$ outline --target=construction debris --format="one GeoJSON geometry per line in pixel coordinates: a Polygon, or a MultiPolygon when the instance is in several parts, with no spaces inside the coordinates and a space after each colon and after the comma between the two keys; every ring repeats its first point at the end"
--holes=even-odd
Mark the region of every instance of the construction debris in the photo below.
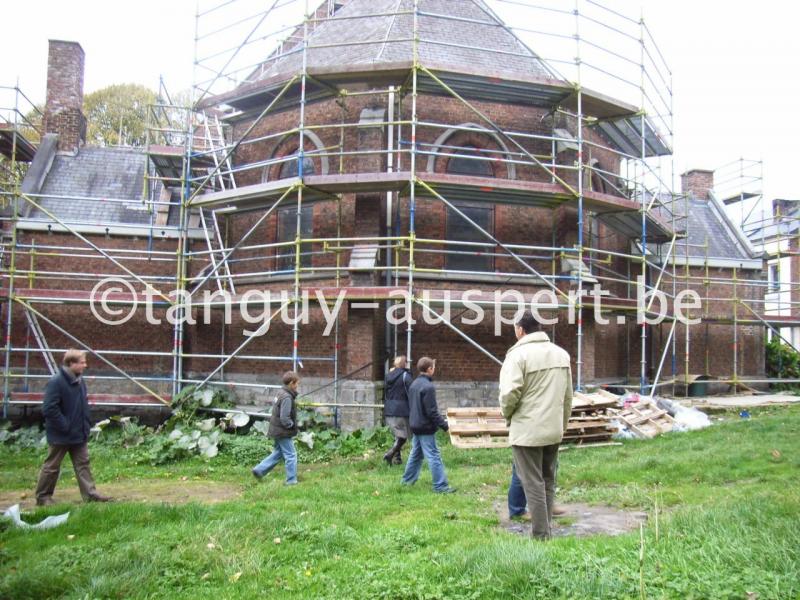
{"type": "Polygon", "coordinates": [[[620,397],[603,390],[599,390],[590,394],[575,392],[573,397],[572,412],[564,438],[562,443],[571,443],[581,445],[607,444],[617,432],[617,428],[613,423],[607,411],[620,405],[620,397]]]}
{"type": "Polygon", "coordinates": [[[702,429],[711,425],[711,421],[707,414],[693,407],[684,406],[676,401],[663,398],[658,398],[657,403],[658,407],[667,411],[674,419],[673,431],[689,431],[702,429]]]}
{"type": "MultiPolygon", "coordinates": [[[[684,406],[675,401],[630,393],[623,396],[618,396],[601,389],[591,393],[574,392],[572,410],[561,448],[616,445],[615,438],[652,438],[665,433],[701,429],[712,424],[706,414],[694,408],[684,406]]],[[[458,448],[495,448],[508,447],[508,427],[499,407],[472,407],[468,408],[448,408],[447,415],[450,426],[449,432],[452,445],[458,448]]]]}
{"type": "Polygon", "coordinates": [[[608,413],[619,421],[619,428],[623,433],[623,437],[629,437],[652,438],[658,435],[672,431],[674,426],[674,420],[665,409],[659,408],[655,401],[650,397],[634,395],[637,397],[625,402],[623,408],[609,408],[608,413]],[[625,430],[633,435],[625,436],[625,430]]]}
{"type": "MultiPolygon", "coordinates": [[[[621,406],[619,397],[602,390],[592,394],[574,393],[572,411],[563,443],[582,446],[595,445],[608,445],[617,431],[607,412],[610,408],[621,406]]],[[[499,407],[473,407],[471,408],[448,408],[447,415],[450,427],[449,432],[452,445],[459,448],[493,448],[508,447],[508,427],[499,407]]]]}

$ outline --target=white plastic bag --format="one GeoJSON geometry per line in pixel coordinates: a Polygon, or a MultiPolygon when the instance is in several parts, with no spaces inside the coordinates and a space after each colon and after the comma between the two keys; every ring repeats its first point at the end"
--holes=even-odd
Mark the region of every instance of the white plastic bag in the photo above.
{"type": "Polygon", "coordinates": [[[15,526],[23,528],[38,529],[49,529],[60,525],[67,521],[70,513],[69,512],[58,515],[50,516],[46,518],[42,521],[36,524],[30,524],[23,521],[20,515],[20,505],[16,504],[7,509],[3,514],[4,517],[11,519],[15,526]]]}

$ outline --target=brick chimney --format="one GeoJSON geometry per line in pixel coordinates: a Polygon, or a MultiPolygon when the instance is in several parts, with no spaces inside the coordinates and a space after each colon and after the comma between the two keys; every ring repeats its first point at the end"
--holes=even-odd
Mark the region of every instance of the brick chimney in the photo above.
{"type": "Polygon", "coordinates": [[[44,132],[58,134],[58,151],[75,154],[85,142],[86,134],[86,121],[82,111],[83,101],[84,51],[78,42],[49,40],[46,104],[44,114],[44,132]]]}
{"type": "Polygon", "coordinates": [[[681,188],[683,193],[688,193],[692,197],[697,199],[708,200],[710,197],[710,193],[713,189],[714,185],[714,172],[709,170],[695,169],[686,172],[681,175],[681,188]]]}

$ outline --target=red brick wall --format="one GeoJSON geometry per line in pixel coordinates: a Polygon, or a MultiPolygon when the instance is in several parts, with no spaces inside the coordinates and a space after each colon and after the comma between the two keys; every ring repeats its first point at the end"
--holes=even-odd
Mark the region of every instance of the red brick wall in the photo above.
{"type": "Polygon", "coordinates": [[[85,142],[86,124],[82,111],[83,101],[84,53],[79,43],[55,40],[49,40],[46,105],[44,112],[43,126],[46,133],[55,133],[59,135],[58,146],[59,151],[74,152],[85,142]]]}
{"type": "MultiPolygon", "coordinates": [[[[332,244],[313,243],[312,268],[304,273],[301,287],[334,286],[334,275],[319,270],[336,264],[337,251],[341,266],[347,268],[352,241],[335,243],[332,238],[385,234],[385,194],[344,194],[338,199],[304,197],[303,204],[313,209],[312,237],[330,239],[332,244]]],[[[486,189],[484,199],[494,205],[492,234],[505,244],[572,248],[578,241],[576,206],[570,201],[555,209],[506,203],[501,192],[486,189]]],[[[594,324],[591,308],[583,312],[582,381],[639,375],[640,329],[635,323],[635,313],[626,313],[627,323],[594,324]]],[[[428,355],[438,358],[437,378],[450,381],[496,381],[499,366],[444,325],[424,324],[420,308],[414,310],[413,359],[428,355]]],[[[339,374],[370,365],[355,375],[356,379],[380,380],[385,351],[383,307],[374,311],[345,306],[340,315],[339,374]]],[[[323,101],[307,105],[305,119],[307,125],[332,124],[315,132],[330,153],[369,148],[373,150],[381,137],[338,126],[357,123],[364,108],[385,108],[387,95],[350,97],[343,102],[323,101]]],[[[96,328],[84,310],[55,305],[46,308],[56,317],[70,322],[75,331],[97,347],[171,349],[172,327],[149,326],[136,319],[123,328],[96,328]]],[[[235,358],[224,368],[228,376],[279,373],[291,367],[293,329],[276,317],[267,334],[252,340],[242,354],[282,357],[278,360],[258,361],[235,358]]],[[[732,368],[732,326],[710,323],[692,327],[692,372],[730,373],[732,368]]],[[[247,340],[242,331],[259,327],[236,318],[225,328],[218,310],[209,324],[186,325],[183,347],[186,352],[201,354],[231,353],[247,340]]],[[[419,119],[443,125],[418,127],[419,151],[427,151],[449,126],[482,122],[476,114],[457,100],[438,96],[419,96],[419,119]]],[[[300,326],[298,348],[305,376],[332,377],[335,346],[334,335],[324,337],[322,312],[312,304],[310,324],[300,326]]],[[[503,129],[549,136],[553,126],[574,129],[576,124],[561,116],[555,124],[542,110],[485,102],[472,103],[503,129]]],[[[446,233],[446,208],[440,200],[417,196],[415,220],[416,237],[443,241],[446,233]]],[[[236,156],[237,165],[250,164],[296,152],[299,140],[296,133],[242,145],[236,156]]],[[[759,327],[738,328],[737,356],[740,374],[763,373],[763,332],[759,327]]],[[[495,336],[493,312],[487,309],[483,324],[457,326],[500,359],[515,341],[510,324],[495,336]]],[[[717,318],[732,314],[731,301],[711,299],[731,295],[731,287],[707,279],[704,272],[695,268],[693,288],[706,299],[701,312],[717,318]]],[[[489,292],[513,287],[531,295],[541,287],[500,280],[495,282],[443,281],[415,275],[416,288],[464,290],[476,288],[489,292]]],[[[36,270],[72,270],[82,273],[122,274],[120,270],[101,258],[81,259],[80,263],[43,255],[35,257],[36,270]]],[[[595,226],[587,212],[583,230],[584,245],[600,250],[628,252],[630,240],[601,224],[595,226]]],[[[276,249],[236,250],[235,261],[231,268],[235,275],[274,270],[276,249]]],[[[385,170],[386,160],[375,154],[367,156],[328,157],[328,174],[385,170]]],[[[232,247],[272,204],[266,202],[259,210],[222,216],[223,234],[232,247]]],[[[585,255],[595,275],[639,273],[640,266],[586,248],[585,255]]],[[[287,109],[266,117],[249,135],[250,140],[295,128],[299,119],[298,109],[287,109]]],[[[489,150],[489,157],[500,158],[501,147],[492,136],[473,132],[457,132],[443,143],[447,145],[472,145],[489,150]]],[[[138,371],[170,374],[170,357],[120,356],[119,365],[138,371]]],[[[561,324],[547,329],[553,340],[569,352],[577,369],[577,327],[566,323],[566,311],[561,311],[561,324]]],[[[650,376],[654,375],[669,328],[662,325],[648,328],[648,357],[650,376]]],[[[424,250],[442,250],[442,244],[417,242],[415,262],[419,268],[442,269],[445,255],[424,250]]],[[[176,266],[174,261],[130,261],[130,269],[140,274],[173,278],[176,266]]],[[[243,246],[274,243],[277,239],[277,211],[261,223],[243,246]]],[[[237,282],[237,292],[255,288],[276,291],[293,288],[292,276],[237,282]]],[[[539,273],[561,275],[561,262],[544,251],[528,250],[529,262],[539,273]]],[[[278,178],[280,166],[258,166],[245,172],[238,180],[240,186],[278,178]]],[[[567,150],[557,156],[558,173],[569,185],[576,186],[575,155],[567,150]]],[[[53,280],[37,277],[34,287],[89,289],[94,282],[74,278],[53,280]]],[[[494,267],[496,272],[530,273],[497,246],[494,267]]],[[[147,240],[92,237],[102,247],[147,249],[147,240]]],[[[516,179],[549,182],[552,176],[538,166],[516,165],[516,179]]],[[[613,172],[619,165],[610,150],[592,148],[583,159],[598,158],[602,168],[613,172]]],[[[218,365],[218,359],[194,358],[185,360],[186,372],[208,373],[218,365]]],[[[538,156],[551,153],[550,141],[519,138],[525,150],[538,156]]],[[[603,288],[620,297],[635,296],[635,289],[623,283],[603,280],[603,288]]],[[[400,235],[409,233],[409,199],[407,193],[400,198],[400,235]]],[[[46,245],[56,239],[75,245],[73,237],[24,234],[20,239],[46,245]]],[[[23,314],[14,313],[14,344],[26,344],[23,314]]],[[[491,165],[495,178],[510,178],[510,166],[496,159],[491,165]]],[[[209,259],[196,256],[188,266],[190,275],[199,273],[209,259]]],[[[408,155],[401,151],[394,156],[397,170],[409,169],[408,155]]],[[[401,150],[409,150],[410,129],[406,125],[400,130],[401,150]]],[[[416,164],[423,180],[428,166],[427,157],[420,153],[416,164]]],[[[448,156],[433,160],[433,171],[446,172],[448,156]]],[[[410,98],[405,98],[396,119],[409,118],[410,98]]],[[[404,326],[398,334],[398,353],[404,353],[406,338],[404,326]]],[[[175,242],[156,241],[155,249],[175,250],[175,242]]],[[[709,278],[731,278],[731,270],[709,272],[709,278]]],[[[602,143],[601,137],[591,129],[584,129],[585,138],[602,143]]],[[[757,297],[758,291],[742,286],[738,296],[757,297]]],[[[297,205],[294,193],[281,203],[290,209],[297,205]]],[[[322,173],[322,158],[314,155],[315,173],[322,173]]],[[[236,138],[250,125],[245,121],[236,126],[236,138]]],[[[303,144],[307,153],[317,148],[308,137],[303,144]]],[[[678,369],[682,371],[682,343],[678,343],[678,369]]],[[[400,254],[400,265],[408,264],[406,246],[400,254]]],[[[341,286],[354,285],[351,279],[343,275],[341,286]]],[[[48,337],[62,344],[57,334],[48,329],[48,337]]],[[[194,241],[191,248],[205,250],[205,245],[194,241]]],[[[668,275],[661,288],[672,290],[668,275]]],[[[557,287],[567,290],[570,282],[560,281],[557,287]]],[[[682,328],[677,328],[677,340],[683,341],[682,328]]],[[[671,358],[667,359],[665,374],[671,371],[671,358]]],[[[15,284],[28,287],[21,275],[15,284]]]]}
{"type": "Polygon", "coordinates": [[[698,199],[709,199],[709,193],[713,190],[714,182],[714,175],[713,171],[696,169],[687,172],[681,175],[681,186],[682,192],[691,194],[698,199]]]}

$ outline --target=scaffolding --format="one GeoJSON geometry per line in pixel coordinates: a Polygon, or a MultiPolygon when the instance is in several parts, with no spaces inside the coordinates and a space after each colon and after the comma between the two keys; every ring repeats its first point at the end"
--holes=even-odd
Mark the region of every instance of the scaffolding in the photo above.
{"type": "MultiPolygon", "coordinates": [[[[150,112],[140,210],[150,215],[148,244],[135,250],[96,242],[83,223],[67,222],[44,204],[56,199],[22,191],[18,180],[3,192],[12,210],[4,219],[3,266],[6,335],[4,411],[12,401],[11,380],[47,377],[55,362],[40,321],[98,357],[113,373],[97,377],[131,382],[151,402],[161,403],[187,385],[267,390],[277,386],[229,377],[230,364],[248,364],[251,372],[270,372],[270,364],[326,370],[327,383],[307,396],[331,386],[335,409],[353,405],[340,399],[341,383],[377,365],[341,365],[342,332],[337,318],[329,353],[304,347],[301,337],[302,294],[310,292],[317,311],[343,310],[331,297],[425,315],[460,338],[474,353],[500,365],[500,357],[438,310],[448,301],[464,314],[477,305],[495,312],[516,309],[517,303],[489,293],[512,283],[524,289],[529,307],[536,290],[550,291],[556,299],[539,308],[578,314],[574,327],[560,336],[574,339],[576,389],[587,386],[584,313],[594,309],[596,300],[578,293],[596,283],[614,292],[602,310],[615,318],[637,313],[636,278],[650,294],[643,314],[652,315],[655,290],[664,293],[670,305],[665,323],[654,327],[625,322],[623,387],[674,392],[695,373],[711,371],[712,327],[733,325],[732,373],[723,379],[737,388],[763,381],[741,375],[741,328],[778,330],[797,317],[771,314],[763,295],[771,282],[733,267],[719,274],[708,240],[702,246],[689,242],[689,197],[674,193],[672,74],[645,21],[593,0],[576,0],[574,4],[521,0],[462,0],[468,11],[443,14],[427,0],[364,3],[327,0],[317,7],[300,0],[275,0],[267,10],[250,0],[201,2],[196,16],[195,81],[190,106],[176,106],[163,88],[150,112]],[[171,330],[171,348],[157,349],[154,339],[133,348],[96,349],[40,310],[46,304],[89,305],[88,286],[108,274],[121,277],[130,287],[108,295],[113,307],[136,306],[149,292],[159,309],[178,316],[171,330]],[[282,354],[272,342],[268,352],[246,353],[257,334],[234,346],[224,324],[219,329],[219,352],[187,351],[187,317],[199,310],[219,311],[226,296],[235,307],[250,306],[249,291],[258,286],[285,293],[270,298],[260,333],[282,312],[292,312],[291,338],[282,354]],[[504,240],[476,211],[484,203],[549,210],[550,244],[504,240]],[[76,236],[81,243],[36,245],[16,238],[23,204],[38,208],[43,227],[76,236]],[[357,195],[368,195],[379,207],[380,228],[362,232],[342,214],[354,209],[357,195]],[[425,237],[424,217],[435,206],[472,233],[458,236],[425,237]],[[40,269],[36,264],[45,258],[102,259],[109,271],[75,273],[40,269]],[[673,305],[680,291],[701,292],[700,325],[680,326],[673,305]],[[168,359],[172,366],[155,376],[131,373],[114,362],[139,355],[168,359]],[[326,235],[313,235],[305,208],[321,202],[331,206],[326,235]],[[12,307],[16,304],[25,312],[28,344],[12,344],[12,307]],[[502,103],[531,116],[523,128],[491,112],[502,103]],[[469,41],[442,39],[438,33],[452,26],[476,33],[469,41]],[[705,337],[702,369],[692,359],[692,343],[697,335],[705,337]],[[464,118],[437,120],[431,107],[446,105],[464,118]],[[359,53],[374,56],[337,69],[339,57],[359,53]],[[275,240],[257,240],[267,222],[278,222],[275,240]],[[365,34],[349,38],[328,33],[334,24],[365,34]],[[478,282],[482,292],[469,299],[458,282],[478,282]],[[519,69],[498,72],[490,66],[501,59],[519,69]],[[445,50],[460,58],[460,66],[440,59],[445,50]],[[39,375],[28,369],[33,355],[42,361],[39,375]],[[58,283],[85,281],[83,288],[58,283]],[[574,220],[566,230],[557,219],[574,220]],[[506,48],[487,40],[506,39],[506,48]],[[626,240],[614,245],[603,237],[626,240]]],[[[382,361],[402,350],[411,359],[415,328],[410,319],[404,327],[384,323],[382,361]]],[[[126,225],[99,223],[95,226],[123,233],[126,225]]]]}

